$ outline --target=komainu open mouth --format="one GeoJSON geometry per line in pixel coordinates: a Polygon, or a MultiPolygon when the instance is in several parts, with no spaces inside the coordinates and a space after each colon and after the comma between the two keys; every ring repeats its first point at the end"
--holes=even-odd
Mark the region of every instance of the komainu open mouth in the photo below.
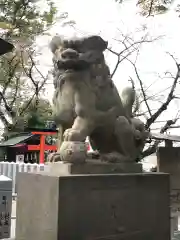
{"type": "Polygon", "coordinates": [[[69,59],[71,60],[62,61],[58,61],[57,64],[59,70],[67,70],[82,71],[87,69],[88,67],[89,69],[90,64],[85,61],[81,60],[73,60],[69,59]]]}

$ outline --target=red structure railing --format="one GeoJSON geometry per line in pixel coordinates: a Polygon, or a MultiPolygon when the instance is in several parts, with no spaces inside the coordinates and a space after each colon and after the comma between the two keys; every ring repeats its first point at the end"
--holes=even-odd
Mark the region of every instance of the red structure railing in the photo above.
{"type": "Polygon", "coordinates": [[[45,144],[45,137],[48,135],[53,135],[58,133],[56,132],[38,132],[38,131],[36,132],[32,131],[34,132],[30,132],[34,135],[40,135],[40,144],[38,145],[28,145],[28,150],[31,151],[40,151],[40,156],[39,163],[42,164],[44,163],[44,151],[48,150],[52,151],[56,151],[57,150],[57,146],[55,145],[49,145],[45,144]]]}
{"type": "MultiPolygon", "coordinates": [[[[28,145],[28,151],[40,151],[39,158],[39,163],[42,164],[44,163],[44,151],[48,151],[46,150],[53,151],[57,151],[57,146],[55,145],[49,145],[45,144],[45,137],[49,135],[54,135],[58,133],[56,132],[52,132],[36,131],[32,131],[31,134],[36,135],[40,135],[40,144],[36,145],[28,145]]],[[[90,149],[90,144],[87,144],[87,151],[91,150],[90,149]]]]}

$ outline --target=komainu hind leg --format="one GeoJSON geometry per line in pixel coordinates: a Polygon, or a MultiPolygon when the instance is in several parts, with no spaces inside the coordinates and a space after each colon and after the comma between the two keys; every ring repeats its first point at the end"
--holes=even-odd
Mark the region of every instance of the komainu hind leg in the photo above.
{"type": "Polygon", "coordinates": [[[100,155],[100,159],[105,162],[114,163],[123,162],[127,162],[129,159],[130,158],[118,152],[110,152],[112,153],[108,153],[102,154],[100,155]]]}
{"type": "Polygon", "coordinates": [[[137,149],[135,143],[135,138],[133,128],[131,124],[129,123],[128,119],[122,116],[121,116],[116,120],[115,129],[115,133],[119,148],[118,151],[122,156],[120,158],[125,161],[135,161],[135,160],[137,156],[137,149]]]}

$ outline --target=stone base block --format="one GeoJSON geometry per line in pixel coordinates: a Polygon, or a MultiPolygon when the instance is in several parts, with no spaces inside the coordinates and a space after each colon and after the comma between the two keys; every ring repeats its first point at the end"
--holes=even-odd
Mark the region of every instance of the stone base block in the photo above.
{"type": "Polygon", "coordinates": [[[81,163],[77,164],[58,162],[52,163],[48,163],[50,171],[56,174],[62,175],[81,174],[103,174],[122,173],[141,173],[142,171],[142,164],[138,163],[115,163],[117,164],[112,163],[108,163],[97,160],[88,160],[84,163],[81,163]]]}
{"type": "Polygon", "coordinates": [[[16,235],[16,240],[108,240],[170,240],[170,222],[169,199],[169,178],[168,174],[146,173],[142,174],[124,174],[78,175],[60,176],[57,174],[45,173],[47,174],[19,173],[17,180],[18,185],[16,235]]]}

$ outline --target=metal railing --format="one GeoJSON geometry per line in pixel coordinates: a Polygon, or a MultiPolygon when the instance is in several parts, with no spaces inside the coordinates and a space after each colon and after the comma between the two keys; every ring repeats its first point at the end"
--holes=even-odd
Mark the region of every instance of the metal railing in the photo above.
{"type": "Polygon", "coordinates": [[[16,193],[16,177],[18,172],[35,172],[46,171],[48,167],[47,165],[41,164],[36,164],[24,163],[6,162],[0,162],[0,175],[3,175],[8,177],[12,179],[12,181],[13,187],[12,192],[14,196],[16,193]]]}

